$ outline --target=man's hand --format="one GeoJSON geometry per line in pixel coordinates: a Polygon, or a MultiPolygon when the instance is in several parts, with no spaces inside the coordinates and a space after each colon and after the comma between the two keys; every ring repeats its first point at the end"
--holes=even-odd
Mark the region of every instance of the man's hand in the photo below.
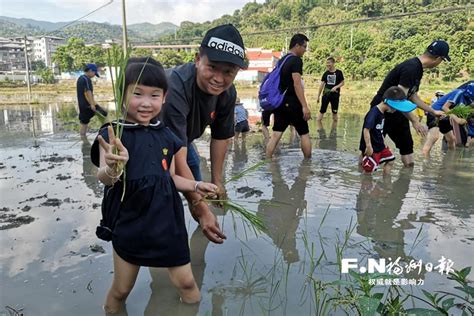
{"type": "Polygon", "coordinates": [[[455,120],[458,125],[463,125],[467,124],[467,120],[464,120],[466,119],[456,117],[456,118],[455,120]]]}
{"type": "Polygon", "coordinates": [[[320,95],[318,95],[317,98],[317,103],[320,103],[320,95]]]}
{"type": "Polygon", "coordinates": [[[218,244],[222,244],[226,237],[220,229],[216,216],[212,213],[208,206],[204,202],[200,202],[192,207],[192,214],[194,218],[198,221],[205,236],[211,241],[218,244]]]}
{"type": "Polygon", "coordinates": [[[333,92],[337,92],[337,88],[338,89],[336,86],[330,89],[332,90],[329,91],[333,92]]]}
{"type": "Polygon", "coordinates": [[[305,121],[307,121],[311,119],[311,113],[309,108],[306,104],[306,106],[303,106],[303,117],[305,121]]]}
{"type": "Polygon", "coordinates": [[[433,110],[433,114],[438,117],[442,118],[446,116],[446,113],[443,111],[437,110],[433,110]]]}
{"type": "Polygon", "coordinates": [[[92,111],[96,112],[96,105],[90,105],[90,107],[92,111]]]}
{"type": "Polygon", "coordinates": [[[427,134],[427,130],[428,130],[426,126],[421,124],[417,122],[415,122],[414,124],[413,122],[413,127],[419,136],[425,137],[427,134]]]}
{"type": "Polygon", "coordinates": [[[374,155],[373,154],[373,148],[371,144],[367,144],[369,145],[366,145],[365,155],[370,156],[374,155]]]}

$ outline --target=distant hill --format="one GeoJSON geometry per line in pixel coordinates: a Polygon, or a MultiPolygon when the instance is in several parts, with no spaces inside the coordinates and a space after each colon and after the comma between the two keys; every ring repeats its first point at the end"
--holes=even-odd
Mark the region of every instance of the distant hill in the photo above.
{"type": "MultiPolygon", "coordinates": [[[[67,38],[75,37],[82,38],[87,43],[98,43],[103,42],[108,39],[113,39],[120,40],[122,37],[122,30],[121,26],[107,23],[101,23],[85,21],[76,23],[62,29],[60,29],[71,22],[55,22],[39,21],[31,19],[23,19],[0,16],[0,37],[13,37],[27,35],[31,36],[44,35],[52,35],[67,38]]],[[[142,23],[128,25],[128,35],[130,40],[134,42],[147,41],[153,41],[163,35],[172,33],[179,27],[169,22],[158,23],[160,24],[142,23]]]]}
{"type": "Polygon", "coordinates": [[[45,31],[52,31],[61,27],[68,24],[70,22],[54,22],[40,21],[32,19],[20,18],[13,18],[4,16],[0,16],[0,20],[7,21],[24,27],[28,29],[39,29],[45,31]]]}
{"type": "Polygon", "coordinates": [[[38,30],[31,28],[27,28],[22,26],[18,24],[12,23],[8,21],[0,19],[0,37],[15,37],[27,35],[35,35],[39,34],[38,30]]]}
{"type": "Polygon", "coordinates": [[[128,26],[128,30],[135,32],[138,35],[144,38],[154,40],[152,39],[156,39],[156,36],[164,34],[169,34],[173,33],[179,27],[169,22],[164,22],[157,24],[152,24],[147,22],[143,23],[133,24],[128,26]]]}

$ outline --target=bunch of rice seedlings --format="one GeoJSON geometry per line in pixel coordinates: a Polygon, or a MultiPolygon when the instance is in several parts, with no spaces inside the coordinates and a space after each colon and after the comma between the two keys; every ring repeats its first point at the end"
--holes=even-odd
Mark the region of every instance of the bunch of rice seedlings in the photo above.
{"type": "MultiPolygon", "coordinates": [[[[262,232],[266,230],[266,227],[262,218],[247,209],[243,206],[227,198],[225,199],[213,199],[205,196],[202,200],[192,203],[195,205],[203,200],[206,202],[215,203],[221,207],[225,208],[238,215],[248,222],[256,231],[262,232]]],[[[223,183],[225,184],[240,179],[245,176],[249,173],[254,171],[270,161],[271,160],[263,160],[248,168],[223,183]]]]}
{"type": "MultiPolygon", "coordinates": [[[[114,98],[116,121],[125,120],[127,115],[130,95],[127,95],[127,99],[124,98],[126,94],[125,77],[125,72],[128,61],[130,57],[130,48],[125,54],[119,46],[114,46],[107,51],[109,69],[112,82],[112,86],[114,98]]],[[[122,202],[125,195],[125,182],[126,174],[125,165],[121,162],[117,163],[115,172],[120,174],[123,170],[123,191],[121,200],[122,202]]],[[[116,124],[114,133],[117,138],[121,138],[123,131],[123,125],[119,124],[116,124]]],[[[143,66],[138,77],[140,78],[147,63],[147,60],[143,66]]],[[[117,147],[114,148],[114,153],[117,154],[117,147]]],[[[138,81],[135,85],[133,91],[138,83],[138,81]]]]}
{"type": "Polygon", "coordinates": [[[467,120],[469,117],[474,115],[474,106],[470,105],[459,104],[459,105],[455,107],[446,113],[449,115],[453,114],[460,118],[467,120]]]}

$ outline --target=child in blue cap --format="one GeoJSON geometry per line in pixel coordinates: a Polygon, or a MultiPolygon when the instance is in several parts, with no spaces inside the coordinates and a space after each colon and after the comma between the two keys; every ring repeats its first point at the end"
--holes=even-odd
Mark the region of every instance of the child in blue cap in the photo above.
{"type": "Polygon", "coordinates": [[[405,112],[412,112],[417,106],[406,99],[406,95],[400,87],[392,86],[383,93],[383,101],[377,105],[371,108],[369,112],[365,115],[359,150],[361,151],[361,167],[367,172],[372,172],[378,169],[380,163],[385,163],[383,168],[384,174],[390,172],[392,161],[396,158],[384,142],[384,134],[383,130],[384,124],[384,112],[393,113],[396,111],[405,112]]]}

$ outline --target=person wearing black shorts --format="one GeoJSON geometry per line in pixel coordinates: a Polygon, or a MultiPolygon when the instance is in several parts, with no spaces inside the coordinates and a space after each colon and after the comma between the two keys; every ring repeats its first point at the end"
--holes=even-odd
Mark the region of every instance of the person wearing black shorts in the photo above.
{"type": "MultiPolygon", "coordinates": [[[[308,39],[304,34],[295,34],[290,41],[289,52],[292,56],[286,61],[281,70],[280,77],[280,91],[286,91],[282,105],[277,108],[273,111],[274,117],[273,133],[267,145],[266,154],[267,158],[272,158],[275,149],[279,142],[283,133],[289,125],[293,125],[300,136],[301,140],[301,148],[305,158],[311,158],[311,144],[309,136],[309,130],[307,121],[311,118],[311,113],[305,98],[302,80],[302,74],[303,66],[302,57],[306,51],[308,39]]],[[[284,56],[280,61],[285,60],[284,56]]]]}
{"type": "MultiPolygon", "coordinates": [[[[387,89],[393,86],[398,86],[403,89],[407,96],[407,99],[414,103],[423,110],[436,116],[443,116],[444,112],[435,110],[421,100],[417,93],[420,85],[424,68],[435,68],[444,60],[450,61],[449,52],[449,46],[447,42],[439,40],[431,43],[422,55],[407,60],[399,64],[387,74],[380,88],[371,103],[371,107],[375,106],[383,101],[383,95],[387,89]]],[[[394,113],[389,113],[385,115],[384,135],[389,135],[400,152],[402,161],[405,166],[413,166],[413,140],[410,129],[409,119],[417,132],[423,136],[426,136],[426,127],[420,124],[416,115],[412,113],[403,114],[398,111],[394,113]]]]}
{"type": "Polygon", "coordinates": [[[333,120],[337,122],[338,116],[338,111],[341,88],[344,84],[344,76],[341,70],[335,68],[335,59],[332,57],[327,57],[326,63],[327,71],[323,75],[321,79],[321,84],[318,92],[317,101],[319,104],[321,93],[323,92],[321,103],[321,107],[319,113],[317,117],[317,121],[321,121],[323,119],[324,113],[326,113],[328,105],[331,104],[331,109],[333,116],[333,120]]]}
{"type": "Polygon", "coordinates": [[[269,137],[269,132],[268,128],[270,125],[270,118],[273,112],[274,111],[268,110],[263,110],[261,114],[262,132],[266,141],[269,137]]]}
{"type": "Polygon", "coordinates": [[[97,104],[94,98],[93,93],[93,87],[91,79],[95,76],[99,77],[97,65],[93,64],[87,64],[84,69],[84,74],[79,77],[76,84],[77,96],[79,110],[80,132],[80,136],[85,136],[87,132],[88,128],[88,124],[95,113],[97,104]]]}

